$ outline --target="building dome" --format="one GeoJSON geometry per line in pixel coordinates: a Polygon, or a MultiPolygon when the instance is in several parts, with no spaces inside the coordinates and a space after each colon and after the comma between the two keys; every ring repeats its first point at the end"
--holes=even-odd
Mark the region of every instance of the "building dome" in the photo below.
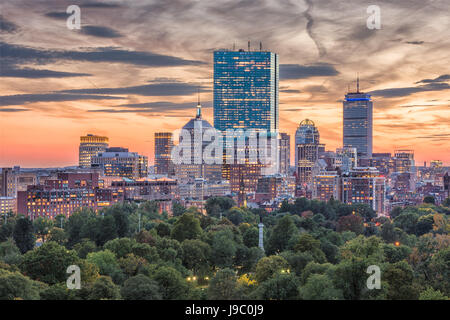
{"type": "Polygon", "coordinates": [[[300,122],[300,126],[307,125],[311,126],[315,126],[315,124],[312,120],[308,119],[306,119],[300,122]]]}

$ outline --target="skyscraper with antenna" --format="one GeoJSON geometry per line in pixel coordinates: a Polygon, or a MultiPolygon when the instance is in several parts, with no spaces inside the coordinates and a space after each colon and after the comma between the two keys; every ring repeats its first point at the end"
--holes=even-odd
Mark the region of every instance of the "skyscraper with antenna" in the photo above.
{"type": "Polygon", "coordinates": [[[356,92],[349,92],[345,95],[345,99],[343,103],[343,147],[353,147],[357,149],[358,159],[372,157],[373,135],[373,104],[370,95],[360,91],[360,86],[359,75],[358,73],[356,84],[356,92]]]}

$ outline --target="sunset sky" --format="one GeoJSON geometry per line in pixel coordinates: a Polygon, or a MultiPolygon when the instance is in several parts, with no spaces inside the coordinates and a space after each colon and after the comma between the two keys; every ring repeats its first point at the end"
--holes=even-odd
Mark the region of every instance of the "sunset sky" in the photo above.
{"type": "Polygon", "coordinates": [[[306,118],[312,119],[319,128],[322,141],[330,151],[342,145],[342,100],[349,87],[354,89],[357,72],[360,76],[362,91],[371,93],[374,103],[374,152],[392,152],[398,148],[414,149],[417,165],[437,158],[450,166],[450,2],[446,0],[339,1],[311,0],[199,0],[67,1],[16,0],[0,2],[0,166],[46,167],[78,165],[79,136],[89,133],[109,136],[111,146],[121,146],[148,156],[152,165],[154,132],[176,130],[194,116],[197,99],[197,87],[200,87],[204,118],[213,124],[212,109],[213,51],[222,48],[247,48],[247,40],[251,41],[253,50],[259,49],[260,40],[264,49],[278,53],[280,60],[280,131],[290,133],[293,152],[293,136],[300,121],[306,118]],[[66,7],[75,3],[81,7],[81,30],[68,30],[66,7]],[[381,10],[381,30],[369,30],[366,25],[368,5],[378,5],[381,10]]]}

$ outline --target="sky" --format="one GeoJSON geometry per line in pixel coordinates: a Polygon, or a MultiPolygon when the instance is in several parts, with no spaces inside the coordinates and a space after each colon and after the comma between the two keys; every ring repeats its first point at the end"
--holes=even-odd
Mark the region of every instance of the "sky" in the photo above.
{"type": "Polygon", "coordinates": [[[153,164],[154,132],[179,130],[195,113],[198,87],[203,107],[203,117],[213,125],[213,52],[220,49],[245,48],[250,39],[252,49],[258,50],[260,41],[264,49],[278,53],[280,62],[280,131],[291,135],[291,151],[293,160],[293,137],[300,121],[309,117],[318,127],[322,143],[331,151],[342,145],[342,101],[348,89],[354,91],[356,77],[359,73],[361,91],[371,93],[374,103],[374,152],[392,152],[396,149],[414,149],[416,164],[438,159],[450,166],[450,2],[446,0],[420,0],[370,1],[356,0],[336,1],[314,0],[154,0],[113,1],[16,0],[0,2],[0,166],[45,167],[78,165],[79,137],[88,133],[109,136],[110,146],[121,146],[148,156],[153,164]],[[69,15],[66,10],[69,5],[79,5],[81,29],[70,30],[66,24],[69,15]],[[380,7],[380,29],[368,29],[366,21],[372,14],[366,10],[370,4],[380,7]]]}

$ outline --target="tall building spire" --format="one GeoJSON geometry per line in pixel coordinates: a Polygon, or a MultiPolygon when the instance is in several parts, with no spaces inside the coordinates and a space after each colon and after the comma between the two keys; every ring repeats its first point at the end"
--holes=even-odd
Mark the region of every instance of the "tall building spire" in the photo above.
{"type": "Polygon", "coordinates": [[[200,91],[198,86],[197,90],[198,96],[197,111],[196,117],[197,119],[201,119],[202,115],[201,117],[201,110],[200,95],[200,91]]]}
{"type": "Polygon", "coordinates": [[[361,92],[359,90],[359,73],[357,73],[357,93],[361,92]]]}

